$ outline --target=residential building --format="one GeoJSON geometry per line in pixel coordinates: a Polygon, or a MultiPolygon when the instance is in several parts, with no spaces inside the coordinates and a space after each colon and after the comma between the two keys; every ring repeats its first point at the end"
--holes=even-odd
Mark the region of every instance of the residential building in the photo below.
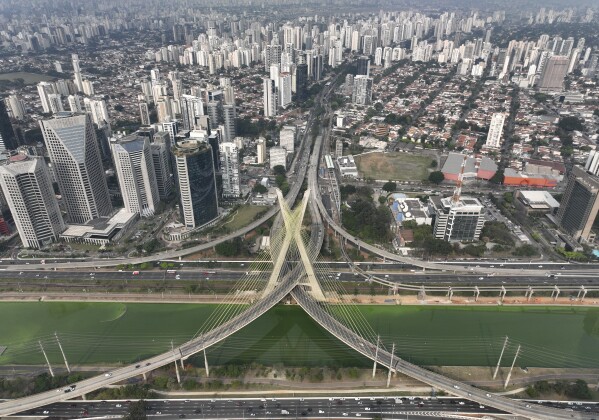
{"type": "Polygon", "coordinates": [[[53,119],[40,121],[40,125],[67,213],[68,220],[77,223],[84,223],[101,216],[111,215],[112,207],[109,195],[94,127],[89,114],[58,113],[53,119]]]}
{"type": "Polygon", "coordinates": [[[236,136],[236,110],[234,104],[228,105],[222,105],[223,123],[224,130],[223,135],[223,140],[227,142],[232,141],[236,136]]]}
{"type": "Polygon", "coordinates": [[[503,128],[506,117],[504,113],[494,113],[491,119],[490,125],[485,145],[486,148],[490,148],[497,149],[501,147],[502,139],[503,128]]]}
{"type": "Polygon", "coordinates": [[[5,104],[8,111],[9,117],[15,119],[20,120],[24,119],[25,115],[25,107],[23,102],[17,95],[13,94],[5,98],[5,104]]]}
{"type": "Polygon", "coordinates": [[[218,202],[216,182],[211,146],[205,142],[190,140],[177,142],[173,151],[176,166],[180,200],[180,209],[182,220],[186,228],[191,229],[199,228],[213,221],[218,215],[218,202]]]}
{"type": "Polygon", "coordinates": [[[278,104],[277,103],[277,92],[274,80],[267,78],[263,78],[263,91],[264,89],[263,103],[264,117],[272,117],[276,116],[278,104]]]}
{"type": "Polygon", "coordinates": [[[540,90],[549,91],[561,91],[563,88],[563,83],[569,67],[569,57],[565,56],[552,56],[547,61],[543,69],[538,86],[540,90]]]}
{"type": "Polygon", "coordinates": [[[435,238],[448,241],[474,241],[479,239],[485,221],[484,214],[484,207],[477,198],[469,197],[461,197],[455,202],[452,197],[441,198],[439,195],[430,197],[431,210],[435,215],[435,221],[433,235],[435,238]]]}
{"type": "Polygon", "coordinates": [[[181,115],[183,127],[184,129],[189,130],[196,128],[196,118],[200,116],[204,115],[204,111],[203,102],[201,97],[192,95],[182,95],[180,103],[181,105],[181,115]]]}
{"type": "Polygon", "coordinates": [[[291,76],[289,73],[282,73],[279,75],[278,90],[279,94],[278,103],[281,108],[286,108],[290,105],[292,101],[291,76]]]}
{"type": "Polygon", "coordinates": [[[257,164],[264,164],[266,160],[266,143],[265,139],[261,138],[260,137],[257,141],[257,164]]]}
{"type": "Polygon", "coordinates": [[[286,170],[287,166],[287,152],[284,148],[275,146],[269,149],[270,167],[271,169],[277,166],[283,166],[286,170]]]}
{"type": "Polygon", "coordinates": [[[585,170],[597,176],[599,175],[599,151],[595,150],[591,150],[588,158],[585,165],[585,170]]]}
{"type": "Polygon", "coordinates": [[[32,157],[22,154],[18,154],[11,157],[0,166],[0,185],[11,212],[24,247],[31,248],[40,248],[58,239],[61,232],[66,228],[53,190],[48,169],[42,157],[32,157]]]}
{"type": "Polygon", "coordinates": [[[239,165],[239,155],[237,146],[232,142],[224,142],[219,145],[222,181],[222,191],[223,197],[232,198],[239,198],[240,194],[239,165]]]}
{"type": "Polygon", "coordinates": [[[372,93],[373,79],[367,76],[363,75],[359,75],[354,78],[353,90],[352,95],[352,102],[356,104],[367,105],[371,103],[372,99],[372,93]]]}
{"type": "Polygon", "coordinates": [[[563,195],[557,215],[557,221],[560,228],[579,242],[592,242],[596,236],[592,231],[592,227],[599,210],[599,178],[587,172],[582,168],[578,166],[573,166],[568,178],[568,182],[565,191],[563,195]]]}
{"type": "Polygon", "coordinates": [[[289,155],[294,153],[295,142],[297,134],[297,128],[294,126],[283,126],[280,132],[279,146],[284,148],[289,155]]]}
{"type": "Polygon", "coordinates": [[[371,74],[369,73],[370,67],[370,61],[369,57],[366,56],[362,56],[357,58],[357,68],[356,75],[361,75],[368,76],[371,74]]]}
{"type": "Polygon", "coordinates": [[[144,95],[140,95],[138,106],[139,106],[140,117],[140,121],[142,126],[146,126],[150,125],[151,121],[150,122],[149,108],[148,104],[145,100],[145,96],[144,95]]]}
{"type": "Polygon", "coordinates": [[[155,213],[156,207],[160,200],[149,139],[138,135],[134,134],[112,141],[110,145],[125,209],[130,213],[138,213],[143,217],[151,216],[155,213]]]}

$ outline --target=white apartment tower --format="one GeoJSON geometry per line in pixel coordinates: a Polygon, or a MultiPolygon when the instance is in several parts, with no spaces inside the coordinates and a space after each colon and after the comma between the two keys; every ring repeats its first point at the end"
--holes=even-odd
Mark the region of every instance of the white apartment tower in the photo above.
{"type": "Polygon", "coordinates": [[[72,54],[72,63],[74,71],[74,82],[78,92],[82,92],[84,91],[84,87],[82,78],[81,74],[80,65],[79,59],[77,54],[72,54]]]}
{"type": "Polygon", "coordinates": [[[497,149],[500,148],[502,141],[502,136],[503,128],[505,120],[505,114],[501,113],[496,113],[492,116],[489,129],[487,139],[485,143],[485,147],[497,149]]]}
{"type": "Polygon", "coordinates": [[[266,142],[264,138],[261,138],[257,140],[257,164],[264,164],[264,163],[266,159],[266,142]]]}
{"type": "Polygon", "coordinates": [[[233,198],[239,198],[240,192],[239,167],[239,155],[237,146],[232,142],[224,142],[219,145],[222,180],[222,193],[224,197],[233,198]]]}
{"type": "Polygon", "coordinates": [[[138,213],[143,217],[152,216],[160,199],[155,174],[151,149],[148,138],[133,134],[111,142],[111,149],[125,208],[129,213],[138,213]]]}
{"type": "Polygon", "coordinates": [[[17,154],[8,159],[0,168],[0,185],[11,212],[22,242],[25,247],[32,248],[40,248],[52,242],[56,241],[65,228],[58,204],[53,190],[49,172],[43,158],[31,157],[21,154],[17,154]]]}
{"type": "Polygon", "coordinates": [[[264,98],[263,96],[264,117],[272,117],[276,116],[277,112],[277,91],[274,80],[272,80],[269,78],[264,78],[263,80],[264,98]]]}
{"type": "Polygon", "coordinates": [[[59,113],[54,119],[40,121],[41,128],[67,212],[68,219],[74,223],[83,224],[101,216],[109,216],[112,211],[112,207],[105,178],[95,131],[90,116],[86,114],[59,113]]]}

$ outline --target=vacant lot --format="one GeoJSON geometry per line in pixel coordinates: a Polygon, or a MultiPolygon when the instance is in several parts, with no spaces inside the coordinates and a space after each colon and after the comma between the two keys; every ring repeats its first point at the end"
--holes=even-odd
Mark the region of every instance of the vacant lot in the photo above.
{"type": "MultiPolygon", "coordinates": [[[[503,365],[510,365],[518,344],[523,345],[516,366],[565,367],[599,368],[599,308],[543,307],[517,307],[381,306],[363,305],[358,308],[388,348],[395,341],[397,355],[416,363],[426,365],[458,365],[492,366],[496,363],[506,335],[511,339],[504,355],[503,365]]],[[[54,337],[57,332],[69,361],[72,365],[130,362],[171,349],[171,340],[177,345],[191,338],[214,309],[216,305],[30,302],[26,303],[0,303],[0,346],[8,346],[0,358],[0,365],[15,364],[44,364],[38,342],[41,340],[52,364],[62,364],[62,358],[54,337]]],[[[211,364],[243,363],[281,364],[292,366],[371,366],[371,362],[347,347],[325,331],[297,306],[278,305],[240,331],[207,351],[211,364]]],[[[201,354],[197,363],[203,362],[201,354]]]]}
{"type": "Polygon", "coordinates": [[[245,205],[240,207],[230,215],[224,225],[231,231],[239,229],[246,226],[256,219],[260,215],[267,211],[269,209],[264,206],[259,206],[245,205]]]}
{"type": "Polygon", "coordinates": [[[387,180],[400,181],[419,181],[427,179],[429,174],[428,170],[433,160],[427,157],[404,153],[392,152],[394,153],[372,153],[356,156],[355,160],[359,171],[364,178],[387,181],[387,180]]]}
{"type": "Polygon", "coordinates": [[[18,79],[23,79],[26,84],[33,84],[38,83],[42,81],[47,81],[55,79],[55,78],[46,75],[33,73],[21,72],[14,72],[8,73],[0,74],[0,80],[14,81],[18,79]]]}

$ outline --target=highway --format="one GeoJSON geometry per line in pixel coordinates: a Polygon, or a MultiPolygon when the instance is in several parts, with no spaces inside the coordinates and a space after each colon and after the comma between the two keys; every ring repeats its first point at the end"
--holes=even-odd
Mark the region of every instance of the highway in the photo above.
{"type": "MultiPolygon", "coordinates": [[[[433,398],[429,397],[390,397],[386,396],[368,397],[333,397],[281,398],[243,398],[221,399],[181,399],[145,400],[146,414],[150,416],[173,416],[180,418],[230,419],[235,418],[267,418],[272,419],[305,417],[310,418],[325,418],[360,417],[371,418],[377,415],[397,413],[420,414],[448,413],[477,414],[483,415],[504,414],[501,411],[466,400],[448,397],[433,398]]],[[[122,416],[128,412],[130,402],[123,400],[113,400],[111,401],[77,401],[52,404],[39,409],[22,412],[15,415],[21,417],[40,416],[68,418],[122,416]]]]}

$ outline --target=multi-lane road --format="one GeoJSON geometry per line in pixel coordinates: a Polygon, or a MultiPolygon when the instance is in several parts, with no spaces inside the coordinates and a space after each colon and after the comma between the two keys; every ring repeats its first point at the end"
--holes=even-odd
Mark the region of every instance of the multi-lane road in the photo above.
{"type": "MultiPolygon", "coordinates": [[[[494,415],[504,412],[463,399],[447,397],[432,398],[428,397],[352,397],[285,398],[247,398],[225,399],[195,399],[187,400],[181,399],[149,400],[145,401],[146,414],[150,416],[203,419],[232,419],[265,418],[270,419],[293,418],[329,418],[358,417],[371,418],[384,415],[384,417],[400,414],[432,416],[439,413],[494,415]]],[[[42,416],[68,418],[122,416],[128,412],[131,401],[117,400],[113,401],[78,401],[58,403],[23,412],[16,415],[20,417],[31,416],[42,416]]]]}

